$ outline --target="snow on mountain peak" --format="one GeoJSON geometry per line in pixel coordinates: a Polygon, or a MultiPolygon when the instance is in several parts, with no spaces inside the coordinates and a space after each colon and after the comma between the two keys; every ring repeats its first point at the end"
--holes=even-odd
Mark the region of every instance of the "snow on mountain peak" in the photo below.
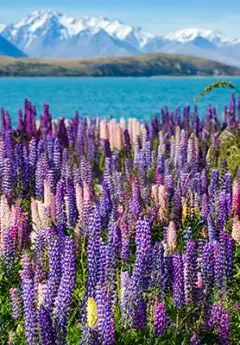
{"type": "Polygon", "coordinates": [[[16,36],[20,29],[25,28],[25,35],[29,36],[29,40],[33,40],[31,36],[39,35],[42,32],[46,32],[46,27],[47,23],[52,22],[52,25],[57,24],[61,27],[60,31],[61,35],[60,39],[72,37],[79,34],[83,31],[88,31],[94,34],[99,32],[100,30],[104,30],[109,35],[122,41],[126,39],[128,35],[133,34],[135,40],[137,40],[140,47],[144,46],[148,40],[154,38],[155,35],[138,27],[136,29],[129,25],[127,25],[116,19],[112,20],[102,16],[94,16],[70,17],[53,10],[50,9],[44,10],[35,11],[15,24],[11,26],[11,35],[16,36]]]}
{"type": "Polygon", "coordinates": [[[192,41],[198,37],[200,37],[204,38],[217,45],[238,43],[238,40],[229,37],[225,37],[221,32],[217,31],[200,29],[196,28],[190,28],[181,30],[172,33],[165,35],[165,39],[166,39],[170,41],[176,41],[182,43],[187,43],[192,41]]]}

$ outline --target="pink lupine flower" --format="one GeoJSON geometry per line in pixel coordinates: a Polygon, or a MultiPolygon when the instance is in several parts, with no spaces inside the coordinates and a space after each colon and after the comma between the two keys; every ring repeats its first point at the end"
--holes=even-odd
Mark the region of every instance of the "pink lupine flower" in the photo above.
{"type": "Polygon", "coordinates": [[[238,217],[239,216],[235,216],[233,220],[232,231],[232,236],[236,243],[239,244],[240,244],[240,221],[238,217]]]}
{"type": "Polygon", "coordinates": [[[159,206],[158,215],[158,219],[160,222],[164,222],[168,220],[169,212],[168,195],[166,189],[164,185],[160,185],[158,190],[159,206]]]}
{"type": "Polygon", "coordinates": [[[171,221],[167,229],[167,243],[168,247],[171,251],[176,249],[177,243],[177,234],[176,227],[173,221],[171,221]]]}

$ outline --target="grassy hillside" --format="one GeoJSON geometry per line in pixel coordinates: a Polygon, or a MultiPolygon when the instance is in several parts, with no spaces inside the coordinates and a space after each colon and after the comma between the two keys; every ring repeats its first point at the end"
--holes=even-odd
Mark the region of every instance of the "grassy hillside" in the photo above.
{"type": "Polygon", "coordinates": [[[240,69],[236,67],[230,66],[209,60],[185,55],[178,55],[161,53],[159,54],[148,54],[128,57],[110,58],[100,58],[68,60],[40,59],[32,59],[28,58],[20,59],[16,59],[5,57],[0,57],[0,76],[100,76],[133,76],[137,77],[142,76],[200,76],[223,75],[240,75],[240,69]]]}

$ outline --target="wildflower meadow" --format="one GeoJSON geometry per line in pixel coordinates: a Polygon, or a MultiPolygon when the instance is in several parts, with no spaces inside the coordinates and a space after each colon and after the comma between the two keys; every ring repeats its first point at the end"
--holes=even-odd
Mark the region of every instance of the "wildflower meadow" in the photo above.
{"type": "Polygon", "coordinates": [[[12,127],[10,114],[5,110],[1,111],[0,155],[0,345],[132,345],[136,344],[223,345],[240,345],[240,101],[233,94],[222,114],[217,114],[213,106],[208,107],[205,114],[199,114],[196,106],[170,112],[167,107],[163,108],[160,116],[153,116],[150,122],[140,123],[133,118],[121,121],[82,117],[76,112],[71,120],[52,120],[48,104],[43,106],[43,114],[38,122],[35,107],[26,99],[23,112],[19,110],[17,128],[12,127]]]}

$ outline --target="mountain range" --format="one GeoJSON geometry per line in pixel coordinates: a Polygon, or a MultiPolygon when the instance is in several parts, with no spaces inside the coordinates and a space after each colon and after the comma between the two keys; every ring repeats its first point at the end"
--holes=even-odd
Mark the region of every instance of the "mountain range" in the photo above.
{"type": "Polygon", "coordinates": [[[165,35],[157,35],[138,27],[133,27],[118,20],[113,20],[103,17],[69,17],[56,11],[50,10],[36,11],[14,24],[6,25],[0,23],[0,55],[6,55],[14,57],[21,57],[25,56],[39,58],[66,58],[99,57],[125,56],[159,52],[179,54],[186,54],[211,59],[223,63],[238,66],[240,66],[240,39],[227,37],[217,31],[197,29],[198,28],[186,29],[165,35]]]}

